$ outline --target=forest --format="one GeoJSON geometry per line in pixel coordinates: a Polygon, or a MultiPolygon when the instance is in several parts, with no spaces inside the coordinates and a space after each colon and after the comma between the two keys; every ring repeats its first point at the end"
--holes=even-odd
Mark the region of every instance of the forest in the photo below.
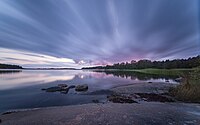
{"type": "Polygon", "coordinates": [[[153,61],[145,59],[137,61],[133,60],[130,62],[126,62],[118,63],[111,65],[102,66],[90,67],[85,67],[82,69],[144,69],[148,68],[165,69],[171,69],[188,68],[192,68],[200,66],[200,55],[199,55],[195,57],[191,57],[187,59],[176,59],[172,60],[158,61],[153,61]]]}
{"type": "Polygon", "coordinates": [[[0,69],[24,69],[20,66],[16,65],[4,64],[0,64],[0,69]]]}

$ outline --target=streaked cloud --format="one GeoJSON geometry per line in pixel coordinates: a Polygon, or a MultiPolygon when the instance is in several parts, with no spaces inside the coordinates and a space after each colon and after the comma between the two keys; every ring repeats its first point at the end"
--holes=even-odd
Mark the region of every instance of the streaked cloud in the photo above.
{"type": "Polygon", "coordinates": [[[56,66],[71,67],[92,65],[109,64],[115,62],[126,61],[136,59],[136,60],[146,58],[156,60],[180,58],[186,58],[190,56],[195,56],[200,54],[200,49],[199,0],[177,0],[173,1],[165,0],[94,0],[88,0],[84,1],[80,0],[20,0],[2,0],[0,3],[0,60],[6,63],[16,63],[27,67],[56,66]]]}
{"type": "MultiPolygon", "coordinates": [[[[80,68],[81,65],[85,63],[76,63],[74,60],[66,58],[59,58],[51,56],[40,54],[24,51],[15,50],[11,49],[8,49],[0,48],[0,50],[1,56],[0,54],[1,63],[17,64],[22,65],[26,67],[60,67],[76,67],[80,68]]],[[[83,62],[82,60],[81,62],[83,62]]]]}

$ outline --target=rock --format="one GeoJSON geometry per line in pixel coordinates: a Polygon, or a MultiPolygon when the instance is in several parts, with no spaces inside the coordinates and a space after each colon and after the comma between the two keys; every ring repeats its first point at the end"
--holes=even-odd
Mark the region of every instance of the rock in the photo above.
{"type": "Polygon", "coordinates": [[[149,93],[134,93],[138,95],[139,95],[142,100],[147,101],[151,101],[166,102],[173,102],[175,101],[171,98],[167,96],[161,94],[149,93]]]}
{"type": "Polygon", "coordinates": [[[69,88],[67,89],[64,91],[65,90],[60,91],[60,93],[65,94],[67,94],[69,90],[69,88]]]}
{"type": "Polygon", "coordinates": [[[142,98],[143,101],[149,101],[145,98],[142,98]]]}
{"type": "Polygon", "coordinates": [[[113,91],[109,90],[99,90],[95,91],[87,93],[87,95],[109,95],[113,93],[113,91]]]}
{"type": "Polygon", "coordinates": [[[86,84],[82,84],[84,85],[78,85],[75,87],[75,91],[87,91],[88,89],[88,85],[86,84]]]}
{"type": "Polygon", "coordinates": [[[40,90],[44,91],[47,89],[43,88],[40,90]]]}
{"type": "Polygon", "coordinates": [[[181,82],[183,78],[181,76],[180,78],[176,78],[175,81],[177,82],[181,82]]]}
{"type": "Polygon", "coordinates": [[[77,87],[74,85],[72,85],[67,88],[70,89],[77,87]]]}
{"type": "Polygon", "coordinates": [[[137,99],[141,97],[140,96],[136,94],[133,94],[133,97],[137,99]]]}
{"type": "Polygon", "coordinates": [[[74,88],[76,87],[73,85],[72,85],[68,87],[67,86],[69,85],[64,84],[60,84],[57,86],[51,87],[46,89],[44,88],[40,89],[43,90],[45,90],[47,92],[57,92],[58,91],[64,94],[67,94],[69,90],[69,89],[74,88]]]}
{"type": "Polygon", "coordinates": [[[51,87],[46,89],[46,92],[51,92],[62,91],[62,88],[60,87],[55,86],[57,87],[51,87]]]}
{"type": "Polygon", "coordinates": [[[150,80],[148,83],[152,83],[150,80]]]}
{"type": "Polygon", "coordinates": [[[165,80],[165,82],[169,82],[169,80],[165,80]]]}
{"type": "Polygon", "coordinates": [[[61,88],[69,86],[66,84],[58,84],[58,87],[62,87],[61,88]]]}
{"type": "Polygon", "coordinates": [[[76,86],[72,85],[68,87],[62,87],[61,93],[63,94],[67,94],[69,91],[69,89],[76,88],[74,87],[76,86]]]}
{"type": "Polygon", "coordinates": [[[138,103],[131,98],[133,97],[122,95],[117,94],[113,94],[107,97],[109,101],[110,101],[114,103],[138,103]]]}
{"type": "Polygon", "coordinates": [[[93,103],[99,103],[99,100],[92,100],[93,103]]]}

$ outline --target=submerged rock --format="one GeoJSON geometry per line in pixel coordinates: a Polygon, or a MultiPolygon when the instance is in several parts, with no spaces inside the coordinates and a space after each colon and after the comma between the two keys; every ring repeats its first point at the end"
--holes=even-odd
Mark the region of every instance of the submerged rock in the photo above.
{"type": "Polygon", "coordinates": [[[74,85],[72,85],[67,88],[71,89],[77,87],[74,85]]]}
{"type": "Polygon", "coordinates": [[[92,100],[93,103],[99,103],[99,100],[92,100]]]}
{"type": "Polygon", "coordinates": [[[87,91],[88,89],[88,85],[86,84],[82,84],[84,85],[78,85],[75,87],[75,91],[87,91]]]}
{"type": "Polygon", "coordinates": [[[55,87],[51,87],[46,89],[46,92],[51,92],[62,91],[62,88],[57,86],[55,87]]]}
{"type": "Polygon", "coordinates": [[[58,86],[51,87],[47,88],[43,88],[41,89],[42,91],[51,92],[57,92],[58,91],[64,94],[67,94],[70,88],[71,89],[76,87],[73,85],[72,85],[68,87],[68,85],[66,84],[58,84],[58,86]]]}
{"type": "Polygon", "coordinates": [[[60,93],[65,94],[67,94],[69,92],[69,88],[68,88],[65,90],[60,91],[60,93]]]}
{"type": "Polygon", "coordinates": [[[137,103],[137,102],[133,100],[131,96],[125,95],[115,94],[113,94],[107,97],[109,101],[113,102],[114,103],[137,103]]]}

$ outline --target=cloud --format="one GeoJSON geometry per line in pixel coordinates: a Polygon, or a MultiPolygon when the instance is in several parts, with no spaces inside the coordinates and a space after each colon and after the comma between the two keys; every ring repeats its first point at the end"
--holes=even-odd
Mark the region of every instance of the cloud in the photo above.
{"type": "Polygon", "coordinates": [[[25,67],[74,67],[81,68],[79,67],[83,64],[81,63],[76,63],[74,60],[66,58],[60,58],[46,55],[34,53],[25,51],[17,50],[8,49],[0,48],[0,54],[1,52],[0,58],[2,59],[1,63],[5,63],[14,64],[23,65],[25,67]]]}
{"type": "Polygon", "coordinates": [[[199,16],[199,7],[198,0],[175,0],[177,1],[157,0],[152,1],[144,0],[137,1],[135,0],[128,0],[124,1],[118,0],[87,0],[87,2],[79,0],[61,0],[57,1],[51,0],[44,0],[40,1],[30,0],[7,0],[5,1],[0,1],[0,47],[12,51],[16,51],[21,54],[17,56],[13,53],[8,54],[2,58],[2,53],[0,59],[8,63],[14,61],[13,56],[15,56],[15,61],[23,65],[30,66],[56,66],[60,65],[71,66],[76,66],[80,64],[84,65],[92,65],[107,64],[135,59],[136,60],[146,58],[156,60],[179,58],[186,58],[190,56],[200,55],[199,16]],[[24,61],[29,57],[34,58],[33,63],[24,61]],[[49,62],[49,60],[53,60],[55,58],[56,61],[49,62]],[[75,62],[67,62],[72,59],[75,62]]]}

